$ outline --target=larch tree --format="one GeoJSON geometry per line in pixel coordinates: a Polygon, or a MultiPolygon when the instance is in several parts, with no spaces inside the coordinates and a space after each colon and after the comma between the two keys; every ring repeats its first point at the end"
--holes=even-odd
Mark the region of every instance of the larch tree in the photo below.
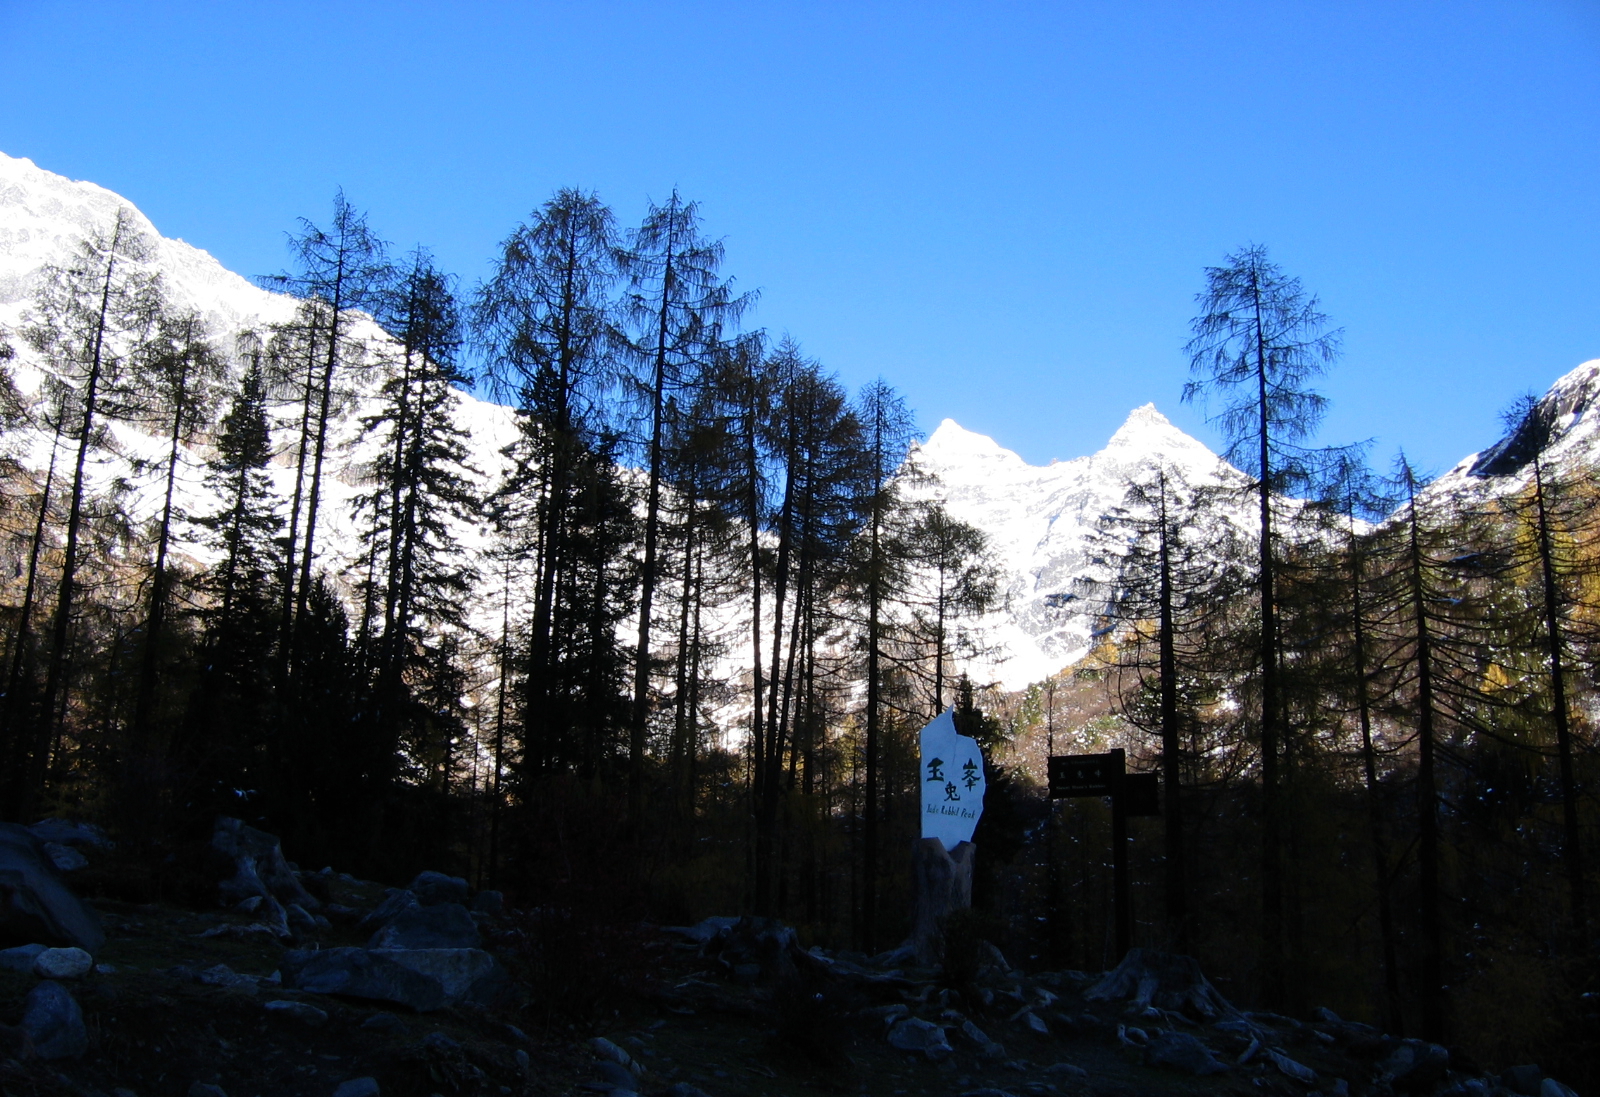
{"type": "Polygon", "coordinates": [[[595,473],[610,452],[602,403],[615,377],[615,340],[610,293],[619,276],[616,233],[612,212],[591,192],[561,189],[501,243],[495,271],[476,291],[472,311],[473,332],[487,359],[486,380],[492,392],[516,408],[519,438],[510,452],[513,468],[496,495],[494,510],[508,553],[530,558],[532,595],[519,670],[525,764],[546,772],[577,766],[588,750],[571,739],[576,725],[596,730],[593,705],[588,716],[576,717],[568,702],[591,694],[592,683],[580,684],[588,641],[588,598],[575,595],[595,588],[577,577],[592,567],[600,567],[599,587],[608,590],[619,572],[616,563],[587,558],[594,547],[586,518],[596,514],[592,494],[610,478],[595,473]]]}
{"type": "Polygon", "coordinates": [[[861,425],[863,465],[858,505],[861,516],[861,531],[856,540],[854,572],[855,599],[862,615],[862,644],[865,656],[865,675],[862,818],[861,829],[862,847],[859,938],[869,952],[876,948],[880,804],[880,767],[884,732],[885,648],[890,625],[886,610],[904,582],[905,556],[897,535],[902,504],[897,477],[914,434],[911,415],[902,398],[882,380],[869,383],[856,398],[856,415],[861,425]]]}
{"type": "Polygon", "coordinates": [[[26,336],[46,358],[48,399],[67,439],[76,445],[65,526],[62,564],[52,621],[45,678],[37,710],[22,795],[24,813],[31,811],[44,789],[52,746],[58,730],[69,669],[68,664],[85,510],[90,452],[101,442],[105,417],[120,414],[128,394],[124,387],[146,342],[151,338],[161,310],[159,278],[150,265],[149,245],[127,208],[120,208],[106,229],[82,240],[70,264],[45,271],[26,336]]]}
{"type": "Polygon", "coordinates": [[[297,472],[291,512],[283,600],[284,660],[291,658],[296,622],[306,614],[316,553],[316,539],[330,429],[349,370],[361,361],[364,347],[351,337],[357,310],[373,308],[385,276],[384,245],[367,226],[366,218],[348,203],[341,189],[334,197],[332,220],[326,230],[303,218],[298,232],[288,238],[295,270],[262,280],[269,287],[303,299],[295,321],[279,333],[286,383],[297,389],[300,404],[297,472]]]}
{"type": "Polygon", "coordinates": [[[725,252],[722,243],[702,235],[697,204],[682,200],[675,188],[665,205],[652,205],[639,228],[630,232],[622,260],[629,283],[623,310],[633,333],[625,347],[635,366],[634,391],[642,413],[643,432],[636,442],[644,458],[646,484],[632,706],[628,746],[629,770],[628,803],[631,823],[636,827],[642,822],[645,753],[650,712],[653,609],[660,576],[659,559],[667,410],[676,391],[692,382],[718,355],[726,332],[755,301],[754,293],[735,294],[732,281],[719,275],[725,252]]]}
{"type": "Polygon", "coordinates": [[[1223,266],[1206,269],[1206,288],[1196,298],[1202,312],[1192,321],[1193,337],[1185,347],[1192,371],[1183,399],[1217,407],[1212,419],[1229,439],[1227,458],[1251,477],[1258,515],[1257,595],[1259,636],[1257,645],[1258,727],[1263,803],[1262,850],[1262,966],[1267,999],[1276,1006],[1285,1000],[1283,816],[1280,775],[1285,738],[1280,681],[1276,586],[1279,564],[1277,500],[1306,483],[1311,469],[1302,443],[1312,435],[1325,410],[1326,400],[1308,386],[1337,357],[1342,332],[1332,330],[1315,297],[1268,259],[1266,248],[1253,244],[1228,256],[1223,266]]]}

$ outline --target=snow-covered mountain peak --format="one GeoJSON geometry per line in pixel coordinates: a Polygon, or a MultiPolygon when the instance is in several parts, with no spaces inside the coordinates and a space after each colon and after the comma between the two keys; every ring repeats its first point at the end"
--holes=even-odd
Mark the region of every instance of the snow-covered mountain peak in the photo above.
{"type": "Polygon", "coordinates": [[[927,466],[952,467],[978,462],[994,465],[1020,467],[1026,465],[1021,456],[1001,446],[990,437],[965,429],[952,419],[945,417],[934,432],[917,448],[922,463],[927,466]]]}
{"type": "Polygon", "coordinates": [[[966,430],[947,418],[918,451],[916,465],[930,478],[910,490],[941,502],[954,516],[986,532],[1007,602],[974,631],[991,655],[974,661],[973,675],[1015,690],[1055,672],[1087,650],[1096,610],[1080,600],[1064,599],[1089,567],[1094,533],[1108,513],[1124,504],[1130,483],[1151,478],[1158,467],[1196,488],[1239,476],[1201,442],[1174,426],[1151,403],[1135,409],[1102,449],[1091,455],[1035,467],[987,437],[966,430]]]}
{"type": "Polygon", "coordinates": [[[1426,492],[1433,497],[1455,496],[1469,500],[1516,490],[1529,478],[1532,457],[1538,452],[1549,465],[1594,467],[1600,464],[1600,358],[1584,362],[1562,376],[1536,402],[1529,418],[1493,445],[1467,457],[1430,484],[1426,492]]]}
{"type": "Polygon", "coordinates": [[[106,230],[119,208],[130,211],[135,226],[147,237],[171,298],[199,311],[220,334],[285,319],[294,306],[289,298],[263,290],[225,267],[210,254],[183,241],[162,237],[154,225],[128,200],[91,182],[71,180],[36,166],[31,160],[0,154],[0,304],[0,319],[16,322],[24,305],[32,297],[40,272],[46,265],[68,262],[81,238],[106,230]]]}

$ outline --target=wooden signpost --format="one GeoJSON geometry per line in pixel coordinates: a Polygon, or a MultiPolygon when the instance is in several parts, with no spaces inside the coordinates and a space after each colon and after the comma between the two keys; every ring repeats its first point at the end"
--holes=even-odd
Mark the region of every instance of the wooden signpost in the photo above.
{"type": "Polygon", "coordinates": [[[1119,748],[1104,754],[1049,757],[1046,763],[1050,798],[1091,797],[1110,797],[1112,806],[1113,888],[1116,951],[1119,962],[1131,946],[1131,910],[1127,858],[1127,817],[1160,815],[1158,779],[1156,773],[1127,773],[1125,751],[1119,748]]]}

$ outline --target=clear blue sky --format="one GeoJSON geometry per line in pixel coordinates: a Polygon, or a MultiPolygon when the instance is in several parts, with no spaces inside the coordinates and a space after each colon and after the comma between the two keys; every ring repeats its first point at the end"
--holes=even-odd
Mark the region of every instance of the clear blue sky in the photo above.
{"type": "Polygon", "coordinates": [[[566,3],[112,2],[0,0],[0,150],[123,193],[158,225],[248,275],[282,268],[284,233],[299,215],[323,220],[337,186],[397,245],[426,244],[469,284],[484,274],[496,242],[560,185],[595,188],[629,225],[676,184],[726,242],[729,273],[764,296],[753,323],[794,336],[852,386],[879,374],[906,394],[926,429],[950,416],[1039,462],[1096,450],[1132,407],[1148,401],[1213,443],[1200,410],[1179,406],[1184,342],[1203,268],[1246,242],[1262,242],[1347,331],[1345,359],[1322,386],[1335,403],[1323,439],[1376,438],[1383,453],[1399,445],[1436,472],[1494,439],[1507,401],[1600,354],[1600,0],[1053,2],[566,3]]]}

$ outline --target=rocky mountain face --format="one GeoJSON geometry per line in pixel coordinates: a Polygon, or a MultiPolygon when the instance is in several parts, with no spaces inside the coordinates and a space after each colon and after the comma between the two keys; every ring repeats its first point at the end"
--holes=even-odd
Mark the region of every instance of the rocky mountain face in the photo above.
{"type": "MultiPolygon", "coordinates": [[[[1099,453],[1039,467],[947,418],[911,455],[922,476],[907,481],[908,494],[941,501],[951,513],[988,533],[1004,601],[970,630],[982,653],[968,666],[975,680],[1019,690],[1083,656],[1092,642],[1100,605],[1083,594],[1082,578],[1109,578],[1096,559],[1095,532],[1126,499],[1130,484],[1151,481],[1159,470],[1184,490],[1245,485],[1243,475],[1148,405],[1135,410],[1099,453]]],[[[261,289],[186,242],[162,238],[152,224],[116,194],[90,183],[70,180],[0,153],[0,325],[19,354],[13,366],[23,393],[35,392],[44,378],[41,366],[19,333],[45,266],[66,262],[81,237],[107,227],[118,208],[127,208],[148,239],[170,303],[203,315],[220,345],[290,317],[293,299],[261,289]]],[[[1513,490],[1525,480],[1529,455],[1540,447],[1552,461],[1593,463],[1600,454],[1600,359],[1569,372],[1543,397],[1527,428],[1466,459],[1428,488],[1430,492],[1473,497],[1513,490]]],[[[347,578],[357,554],[357,532],[349,506],[363,486],[369,453],[359,427],[381,378],[370,375],[346,403],[337,422],[325,528],[318,531],[318,565],[347,578]]],[[[93,483],[101,490],[127,485],[126,503],[136,518],[151,518],[160,504],[159,485],[142,460],[163,454],[163,440],[120,424],[97,459],[93,483]]],[[[471,439],[470,478],[487,490],[498,478],[515,428],[512,411],[461,391],[454,414],[471,439]]],[[[207,445],[186,447],[178,501],[181,510],[200,515],[212,505],[203,482],[207,445]]],[[[1246,498],[1215,507],[1211,519],[1219,528],[1189,531],[1199,539],[1214,538],[1226,524],[1247,536],[1252,520],[1246,498]]],[[[26,466],[41,472],[51,460],[51,437],[37,430],[11,441],[26,466]]],[[[456,533],[475,564],[487,547],[487,530],[464,526],[456,533]]],[[[368,320],[357,329],[375,357],[388,337],[368,320]]],[[[275,471],[283,494],[292,488],[293,468],[287,451],[275,471]]],[[[190,531],[179,550],[199,563],[209,555],[190,531]]],[[[499,599],[487,590],[472,602],[493,618],[499,599]]],[[[289,423],[283,423],[282,440],[287,450],[289,423]]],[[[745,631],[732,621],[729,636],[745,631]]]]}

